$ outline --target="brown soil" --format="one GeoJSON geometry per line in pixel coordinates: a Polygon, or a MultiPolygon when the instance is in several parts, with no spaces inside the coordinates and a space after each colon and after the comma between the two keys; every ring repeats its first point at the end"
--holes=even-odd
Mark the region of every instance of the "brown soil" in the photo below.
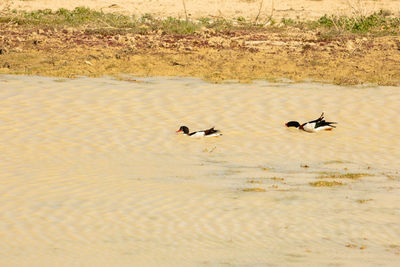
{"type": "Polygon", "coordinates": [[[310,80],[348,85],[371,83],[382,85],[400,85],[400,37],[392,36],[380,37],[342,36],[325,40],[318,31],[303,31],[296,28],[253,30],[233,30],[223,33],[207,29],[192,35],[179,36],[167,34],[161,31],[144,34],[100,34],[81,29],[66,28],[62,29],[3,24],[0,30],[0,73],[39,75],[65,77],[88,76],[93,77],[97,76],[127,74],[150,76],[181,76],[200,77],[211,81],[236,80],[244,82],[256,79],[276,80],[287,78],[296,81],[310,80]]]}

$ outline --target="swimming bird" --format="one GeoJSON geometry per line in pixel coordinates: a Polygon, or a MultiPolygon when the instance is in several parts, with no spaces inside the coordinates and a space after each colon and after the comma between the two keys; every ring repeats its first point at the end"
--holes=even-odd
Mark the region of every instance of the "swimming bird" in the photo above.
{"type": "Polygon", "coordinates": [[[219,130],[215,130],[213,126],[212,128],[206,130],[200,131],[196,131],[191,133],[189,132],[189,128],[185,126],[181,126],[178,131],[175,132],[179,133],[181,132],[184,134],[193,137],[205,137],[218,136],[222,135],[219,130]]]}
{"type": "Polygon", "coordinates": [[[324,130],[328,131],[333,129],[337,127],[331,124],[337,124],[337,122],[328,122],[324,120],[324,113],[322,113],[320,117],[318,119],[304,123],[300,125],[300,123],[296,121],[290,121],[285,124],[288,127],[295,127],[301,130],[312,133],[324,130]]]}

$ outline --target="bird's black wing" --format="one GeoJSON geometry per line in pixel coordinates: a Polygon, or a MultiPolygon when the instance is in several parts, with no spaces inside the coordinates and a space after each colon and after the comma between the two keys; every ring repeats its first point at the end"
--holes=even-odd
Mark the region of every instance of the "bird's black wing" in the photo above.
{"type": "Polygon", "coordinates": [[[323,121],[324,117],[324,111],[319,118],[315,120],[307,122],[311,124],[312,123],[318,123],[322,121],[323,121]]]}
{"type": "Polygon", "coordinates": [[[212,128],[209,129],[204,131],[206,136],[207,135],[208,135],[219,132],[219,130],[215,130],[213,126],[212,128]]]}
{"type": "Polygon", "coordinates": [[[337,127],[331,124],[337,124],[337,122],[328,122],[324,120],[320,120],[322,121],[317,121],[315,127],[316,128],[326,126],[330,126],[334,128],[335,128],[337,127]]]}

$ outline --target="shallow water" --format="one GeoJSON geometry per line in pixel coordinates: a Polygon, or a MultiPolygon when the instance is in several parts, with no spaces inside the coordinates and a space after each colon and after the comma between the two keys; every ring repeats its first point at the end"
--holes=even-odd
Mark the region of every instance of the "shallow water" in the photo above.
{"type": "Polygon", "coordinates": [[[271,84],[260,82],[249,84],[210,84],[197,79],[165,78],[143,78],[135,82],[84,78],[73,80],[17,76],[0,76],[0,205],[0,235],[2,239],[0,261],[1,266],[161,266],[241,265],[248,266],[279,266],[310,263],[317,265],[375,265],[392,266],[400,263],[400,176],[399,172],[400,146],[400,89],[393,87],[344,87],[316,84],[271,84]],[[338,127],[330,132],[310,134],[287,128],[283,124],[290,120],[308,121],[317,118],[323,110],[327,120],[338,121],[338,127]],[[223,137],[194,139],[174,133],[182,124],[195,131],[213,126],[223,131],[223,137]],[[322,179],[317,177],[332,172],[369,174],[359,179],[322,179]],[[311,187],[310,181],[342,181],[342,187],[311,187]],[[265,192],[243,192],[255,187],[265,192]]]}

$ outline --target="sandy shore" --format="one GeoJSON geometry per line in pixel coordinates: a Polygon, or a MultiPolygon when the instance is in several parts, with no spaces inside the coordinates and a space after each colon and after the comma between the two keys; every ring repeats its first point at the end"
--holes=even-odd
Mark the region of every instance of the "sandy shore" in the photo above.
{"type": "MultiPolygon", "coordinates": [[[[188,16],[195,18],[214,16],[215,17],[231,18],[242,17],[250,19],[254,19],[258,16],[262,18],[264,17],[273,16],[277,18],[298,18],[305,20],[316,19],[326,14],[347,15],[367,15],[380,10],[389,10],[396,14],[400,13],[400,4],[398,0],[363,1],[359,0],[287,0],[278,1],[270,0],[263,1],[253,0],[209,0],[199,1],[191,0],[185,0],[186,8],[188,16]]],[[[55,9],[63,8],[72,9],[79,6],[85,6],[106,12],[118,12],[126,14],[132,14],[141,15],[147,13],[160,17],[166,17],[170,16],[184,18],[185,16],[183,2],[179,0],[165,0],[161,1],[153,0],[85,0],[84,2],[76,0],[36,0],[32,1],[14,0],[7,0],[1,5],[8,6],[12,9],[33,10],[50,8],[55,9]]]]}

